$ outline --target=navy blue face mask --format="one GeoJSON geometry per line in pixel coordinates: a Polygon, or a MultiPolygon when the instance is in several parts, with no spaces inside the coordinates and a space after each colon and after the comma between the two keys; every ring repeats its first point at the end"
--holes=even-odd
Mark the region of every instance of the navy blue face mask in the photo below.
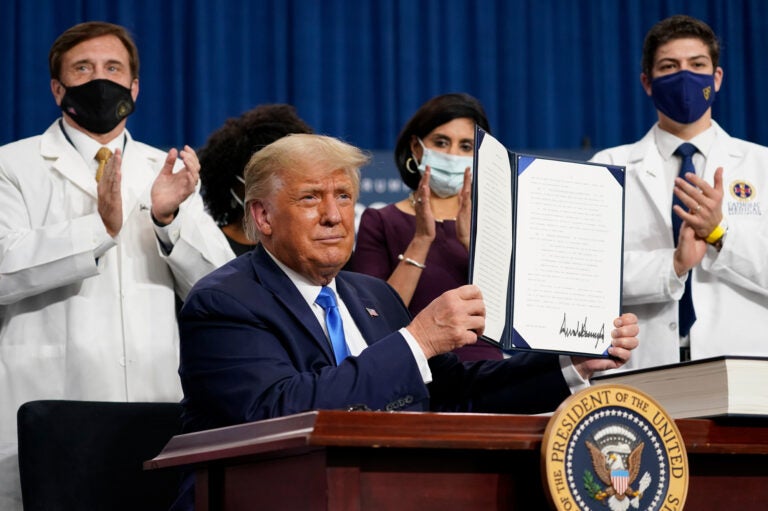
{"type": "Polygon", "coordinates": [[[683,124],[690,124],[700,119],[713,103],[715,98],[715,90],[714,75],[695,73],[685,70],[676,73],[655,78],[652,82],[652,98],[657,109],[676,122],[683,124]]]}

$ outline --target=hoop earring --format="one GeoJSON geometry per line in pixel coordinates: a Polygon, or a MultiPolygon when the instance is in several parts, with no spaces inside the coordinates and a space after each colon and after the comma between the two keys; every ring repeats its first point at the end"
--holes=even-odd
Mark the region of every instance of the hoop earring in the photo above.
{"type": "Polygon", "coordinates": [[[407,171],[413,174],[415,174],[418,172],[418,168],[415,170],[411,168],[411,163],[414,162],[413,158],[411,157],[409,157],[406,162],[405,166],[407,171]]]}

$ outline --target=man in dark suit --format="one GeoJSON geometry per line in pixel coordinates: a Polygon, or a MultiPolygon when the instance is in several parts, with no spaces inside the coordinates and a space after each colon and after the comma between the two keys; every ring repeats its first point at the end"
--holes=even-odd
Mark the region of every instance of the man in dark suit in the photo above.
{"type": "MultiPolygon", "coordinates": [[[[354,208],[359,188],[359,170],[368,160],[360,150],[331,137],[294,133],[256,152],[245,168],[246,232],[259,246],[201,279],[188,296],[180,316],[181,348],[180,376],[184,393],[184,430],[190,432],[287,415],[315,409],[347,409],[535,413],[553,410],[572,391],[586,385],[593,371],[620,367],[638,343],[637,317],[628,313],[616,319],[609,359],[591,359],[541,354],[519,354],[505,360],[461,363],[451,350],[475,342],[485,326],[485,307],[478,287],[467,285],[444,293],[412,319],[398,295],[386,282],[366,275],[340,271],[351,255],[354,242],[354,208]],[[319,295],[330,289],[337,298],[344,339],[337,345],[339,318],[326,317],[319,295]]],[[[173,510],[192,509],[192,474],[187,477],[173,510]]]]}
{"type": "Polygon", "coordinates": [[[520,354],[501,361],[461,362],[449,351],[476,341],[483,330],[485,309],[479,289],[471,284],[445,293],[412,319],[395,291],[383,281],[365,275],[340,271],[352,253],[354,241],[354,207],[359,185],[359,168],[368,162],[363,152],[336,139],[317,135],[290,135],[257,152],[246,166],[246,230],[260,245],[251,253],[243,255],[203,278],[192,290],[181,313],[181,366],[185,431],[194,431],[277,417],[315,409],[412,410],[531,413],[552,411],[571,391],[585,385],[592,372],[622,366],[637,345],[637,317],[628,313],[616,319],[609,359],[591,359],[543,354],[520,354]],[[327,327],[323,309],[314,302],[323,287],[331,288],[337,296],[345,343],[336,349],[350,353],[337,363],[332,341],[334,326],[327,327]]]}

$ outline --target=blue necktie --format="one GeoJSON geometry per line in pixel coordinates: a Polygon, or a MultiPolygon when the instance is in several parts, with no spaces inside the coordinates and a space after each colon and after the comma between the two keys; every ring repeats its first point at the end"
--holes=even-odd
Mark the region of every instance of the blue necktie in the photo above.
{"type": "Polygon", "coordinates": [[[332,289],[328,287],[323,286],[316,300],[317,304],[324,309],[326,325],[333,349],[337,364],[340,364],[349,354],[346,344],[341,316],[338,310],[336,298],[332,289]]]}
{"type": "MultiPolygon", "coordinates": [[[[694,307],[692,302],[691,285],[692,276],[689,271],[688,279],[686,281],[684,293],[679,303],[679,333],[681,337],[688,335],[690,329],[696,318],[694,307]]],[[[697,153],[697,148],[692,144],[687,142],[682,144],[675,150],[674,154],[680,156],[682,159],[679,175],[680,178],[685,179],[685,172],[695,173],[695,169],[692,158],[693,154],[697,153]]],[[[677,247],[680,228],[682,221],[672,210],[672,221],[674,243],[677,247]]],[[[673,193],[673,205],[677,204],[685,210],[686,206],[673,193]]]]}

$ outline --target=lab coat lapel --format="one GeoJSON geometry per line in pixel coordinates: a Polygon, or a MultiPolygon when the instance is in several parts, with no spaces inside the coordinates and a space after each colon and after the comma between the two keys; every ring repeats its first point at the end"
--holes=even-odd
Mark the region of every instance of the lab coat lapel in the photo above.
{"type": "Polygon", "coordinates": [[[44,133],[41,140],[41,154],[44,159],[51,161],[51,165],[54,170],[70,181],[88,195],[96,199],[97,197],[96,183],[94,173],[74,147],[67,140],[57,122],[55,122],[44,133]]]}
{"type": "Polygon", "coordinates": [[[131,214],[138,204],[141,210],[149,210],[151,206],[151,188],[162,164],[155,155],[145,152],[140,144],[136,144],[126,130],[127,140],[123,151],[122,170],[122,178],[121,182],[124,218],[131,214]]]}
{"type": "Polygon", "coordinates": [[[670,194],[667,198],[667,192],[671,193],[671,184],[666,182],[667,177],[664,172],[663,160],[654,142],[653,130],[651,130],[637,143],[632,148],[628,160],[628,170],[634,174],[642,191],[653,205],[657,213],[671,229],[671,209],[672,199],[670,194]]]}
{"type": "Polygon", "coordinates": [[[714,175],[718,167],[723,167],[723,173],[724,187],[727,188],[729,179],[727,176],[734,177],[741,177],[734,174],[740,166],[744,158],[744,154],[736,145],[731,142],[731,137],[718,125],[713,121],[716,131],[717,142],[713,144],[710,154],[707,155],[707,165],[703,177],[709,184],[714,184],[714,175]]]}

